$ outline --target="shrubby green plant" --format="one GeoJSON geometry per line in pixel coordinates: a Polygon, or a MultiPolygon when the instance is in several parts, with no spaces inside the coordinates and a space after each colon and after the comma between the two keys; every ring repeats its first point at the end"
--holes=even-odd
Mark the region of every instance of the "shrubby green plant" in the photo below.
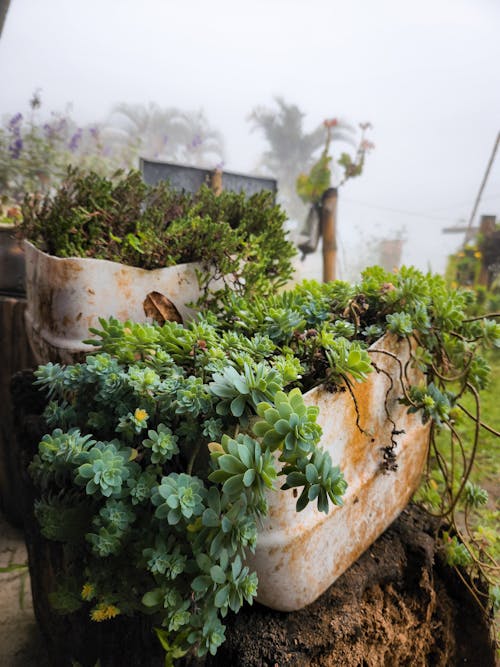
{"type": "MultiPolygon", "coordinates": [[[[393,275],[376,268],[366,271],[360,284],[304,282],[291,290],[273,296],[246,298],[235,293],[185,326],[169,321],[162,326],[103,320],[92,341],[98,350],[83,363],[65,367],[48,363],[37,370],[37,384],[49,394],[45,418],[52,433],[43,438],[29,471],[42,492],[36,510],[43,534],[79,554],[67,576],[80,592],[77,606],[86,607],[93,621],[102,621],[120,614],[150,614],[170,663],[190,651],[215,654],[224,639],[224,617],[254,599],[259,582],[245,563],[246,554],[256,548],[258,520],[266,515],[268,494],[296,487],[298,512],[312,502],[323,512],[341,503],[346,484],[341,472],[321,446],[316,407],[306,406],[302,393],[321,383],[332,391],[349,390],[373,371],[379,352],[369,346],[384,333],[412,340],[413,360],[425,373],[426,383],[410,387],[401,367],[401,402],[433,424],[431,431],[447,429],[456,445],[454,421],[467,391],[475,396],[486,380],[487,367],[480,349],[500,343],[500,325],[488,319],[469,319],[464,312],[469,297],[461,291],[449,291],[441,278],[406,268],[393,275]]],[[[452,514],[458,492],[465,491],[473,505],[482,503],[482,491],[466,485],[473,461],[464,456],[460,487],[447,485],[441,493],[443,514],[452,514]]],[[[75,595],[62,589],[55,602],[69,613],[75,609],[75,595]]],[[[455,565],[465,564],[464,549],[451,540],[447,549],[455,565]]],[[[381,474],[388,470],[381,455],[381,474]]],[[[440,450],[432,450],[440,462],[440,450]]],[[[479,415],[469,415],[479,424],[479,415]]]]}
{"type": "Polygon", "coordinates": [[[57,192],[43,196],[27,194],[22,205],[21,233],[43,251],[59,257],[90,257],[115,261],[145,269],[153,269],[191,262],[201,262],[198,279],[201,288],[213,301],[230,288],[242,294],[251,286],[252,293],[265,295],[284,285],[292,273],[290,260],[296,254],[283,229],[285,214],[273,201],[272,193],[263,191],[248,197],[243,193],[224,192],[217,196],[209,187],[202,187],[196,195],[176,190],[164,182],[152,187],[145,184],[139,172],[117,172],[113,178],[106,178],[96,173],[70,168],[57,192]],[[218,278],[223,284],[218,293],[209,290],[218,278]]]}

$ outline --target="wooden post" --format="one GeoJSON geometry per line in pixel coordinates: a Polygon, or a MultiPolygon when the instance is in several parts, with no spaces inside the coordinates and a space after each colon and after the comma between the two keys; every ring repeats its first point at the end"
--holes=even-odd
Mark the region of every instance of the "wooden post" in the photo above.
{"type": "Polygon", "coordinates": [[[220,195],[223,190],[222,179],[222,170],[216,168],[212,174],[211,185],[212,189],[217,196],[220,195]]]}
{"type": "Polygon", "coordinates": [[[338,196],[338,192],[336,188],[328,188],[324,193],[322,198],[321,215],[321,231],[323,239],[323,282],[327,282],[335,280],[336,276],[337,243],[336,234],[337,200],[338,196]]]}

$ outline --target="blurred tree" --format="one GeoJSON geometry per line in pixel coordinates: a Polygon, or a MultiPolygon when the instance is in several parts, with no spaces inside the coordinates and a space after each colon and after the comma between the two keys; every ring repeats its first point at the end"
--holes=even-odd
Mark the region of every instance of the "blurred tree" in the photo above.
{"type": "Polygon", "coordinates": [[[167,160],[212,168],[222,164],[224,156],[222,135],[211,127],[202,111],[183,111],[174,107],[162,108],[153,103],[146,105],[121,103],[115,106],[102,132],[103,141],[115,151],[120,150],[124,153],[129,153],[130,158],[142,157],[150,159],[167,160]]]}

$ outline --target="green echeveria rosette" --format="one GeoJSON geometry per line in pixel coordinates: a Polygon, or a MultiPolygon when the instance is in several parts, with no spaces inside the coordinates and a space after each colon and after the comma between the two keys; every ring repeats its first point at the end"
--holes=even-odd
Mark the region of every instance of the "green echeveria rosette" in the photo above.
{"type": "Polygon", "coordinates": [[[122,488],[132,474],[134,467],[130,460],[132,452],[130,448],[121,448],[120,444],[106,443],[97,443],[86,455],[87,461],[78,467],[75,478],[75,482],[80,485],[84,485],[88,495],[99,493],[105,497],[118,496],[122,493],[122,488]]]}

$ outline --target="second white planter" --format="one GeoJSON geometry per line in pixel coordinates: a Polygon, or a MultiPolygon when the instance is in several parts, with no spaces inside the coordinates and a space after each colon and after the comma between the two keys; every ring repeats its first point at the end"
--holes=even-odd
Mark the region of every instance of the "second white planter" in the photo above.
{"type": "MultiPolygon", "coordinates": [[[[430,424],[423,425],[420,414],[408,414],[408,408],[398,401],[403,396],[402,383],[408,384],[400,375],[409,357],[408,342],[386,334],[370,348],[370,355],[378,370],[371,373],[368,380],[354,387],[357,406],[348,392],[332,393],[320,386],[304,394],[306,403],[320,407],[318,421],[323,431],[320,445],[329,451],[334,464],[340,466],[348,484],[343,507],[331,507],[327,515],[318,511],[313,503],[297,514],[295,507],[301,489],[269,494],[269,514],[259,532],[255,555],[248,555],[248,565],[257,571],[259,582],[257,600],[266,606],[283,611],[297,610],[313,602],[360,556],[395,519],[407,504],[419,483],[427,456],[430,424]],[[390,450],[395,456],[396,470],[386,470],[384,455],[390,450]]],[[[422,379],[419,372],[409,365],[406,378],[413,384],[422,379]]]]}

